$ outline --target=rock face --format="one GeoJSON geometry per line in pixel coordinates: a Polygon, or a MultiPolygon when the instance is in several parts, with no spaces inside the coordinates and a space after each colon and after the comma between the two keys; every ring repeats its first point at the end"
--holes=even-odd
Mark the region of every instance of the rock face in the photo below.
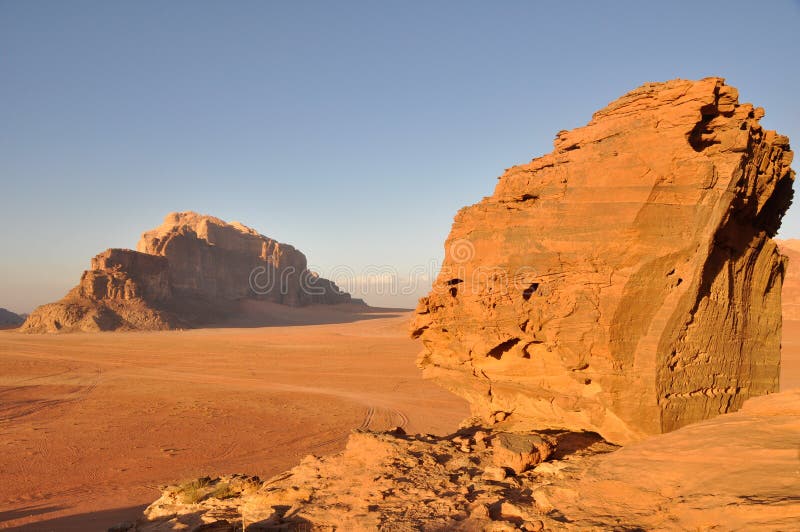
{"type": "MultiPolygon", "coordinates": [[[[169,214],[161,227],[144,233],[137,246],[139,252],[167,258],[170,285],[177,294],[189,296],[231,300],[254,296],[293,306],[308,304],[314,299],[303,286],[312,276],[308,270],[305,255],[290,245],[280,243],[236,222],[229,224],[219,219],[190,212],[169,214]]],[[[324,292],[318,302],[338,302],[347,300],[347,296],[339,293],[324,292]]]]}
{"type": "Polygon", "coordinates": [[[182,321],[165,307],[172,300],[168,277],[167,262],[164,258],[122,249],[110,249],[91,259],[91,269],[84,272],[79,283],[60,301],[38,307],[27,319],[20,329],[24,332],[57,332],[123,330],[160,330],[182,326],[182,321]]]}
{"type": "Polygon", "coordinates": [[[23,323],[24,319],[23,317],[4,308],[0,308],[0,328],[15,327],[23,323]]]}
{"type": "Polygon", "coordinates": [[[168,273],[168,262],[165,258],[123,249],[110,249],[91,259],[91,269],[84,273],[74,295],[78,297],[99,300],[126,300],[141,299],[156,302],[168,301],[172,295],[168,273]]]}
{"type": "Polygon", "coordinates": [[[305,256],[293,247],[270,239],[238,223],[228,224],[220,219],[191,212],[169,214],[161,227],[143,234],[136,251],[124,249],[110,249],[91,259],[91,269],[84,272],[78,285],[61,301],[40,307],[31,314],[21,329],[27,332],[87,331],[108,330],[153,330],[192,326],[237,312],[235,302],[247,299],[263,300],[292,306],[345,303],[351,301],[350,295],[339,290],[333,282],[319,277],[308,270],[305,256]]]}
{"type": "Polygon", "coordinates": [[[533,497],[540,512],[556,517],[548,529],[569,530],[793,530],[800,521],[800,476],[798,472],[798,446],[800,442],[800,389],[748,400],[739,412],[721,416],[628,446],[609,454],[591,456],[560,468],[553,468],[539,477],[540,486],[533,489],[533,497]]]}
{"type": "Polygon", "coordinates": [[[425,375],[470,401],[474,414],[511,430],[550,427],[597,431],[611,441],[624,443],[737,409],[746,398],[778,390],[781,328],[781,286],[786,261],[771,239],[791,201],[793,177],[788,139],[758,125],[764,110],[738,102],[738,92],[717,77],[698,81],[677,80],[643,85],[596,113],[587,126],[557,135],[554,152],[505,171],[491,197],[458,212],[446,244],[446,258],[433,290],[417,307],[412,333],[425,344],[419,362],[425,375]]]}

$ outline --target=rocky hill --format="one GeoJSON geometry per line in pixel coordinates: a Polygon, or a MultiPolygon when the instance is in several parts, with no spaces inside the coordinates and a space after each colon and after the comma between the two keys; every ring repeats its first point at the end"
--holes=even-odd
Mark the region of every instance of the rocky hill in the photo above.
{"type": "Polygon", "coordinates": [[[25,318],[4,308],[0,308],[0,328],[4,328],[15,327],[23,323],[25,318]]]}
{"type": "Polygon", "coordinates": [[[143,234],[136,251],[125,249],[110,249],[91,259],[91,268],[83,273],[79,284],[60,301],[39,307],[30,315],[21,328],[24,332],[52,332],[114,330],[153,330],[196,326],[227,318],[239,311],[241,300],[260,300],[292,306],[345,303],[351,301],[350,295],[340,291],[334,283],[308,271],[305,255],[290,245],[279,243],[239,223],[228,224],[220,219],[191,212],[169,213],[162,226],[143,234]]]}
{"type": "Polygon", "coordinates": [[[587,126],[557,135],[554,152],[505,171],[492,196],[459,212],[446,243],[446,257],[433,291],[418,307],[413,332],[426,346],[419,362],[426,375],[471,402],[475,415],[513,430],[549,427],[597,431],[611,441],[624,443],[738,409],[746,398],[777,391],[781,340],[781,286],[786,262],[772,239],[792,198],[792,155],[787,138],[758,125],[764,109],[738,103],[738,91],[717,77],[696,81],[677,80],[643,85],[597,112],[587,126]]]}

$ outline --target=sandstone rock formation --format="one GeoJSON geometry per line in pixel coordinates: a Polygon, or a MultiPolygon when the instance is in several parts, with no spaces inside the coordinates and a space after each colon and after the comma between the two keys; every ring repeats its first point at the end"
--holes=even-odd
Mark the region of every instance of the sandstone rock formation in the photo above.
{"type": "Polygon", "coordinates": [[[537,509],[550,518],[544,520],[555,529],[581,530],[794,530],[800,522],[800,474],[798,470],[798,449],[800,445],[800,389],[747,400],[739,412],[725,415],[627,446],[613,453],[561,464],[545,464],[539,468],[538,486],[532,490],[537,509]]]}
{"type": "Polygon", "coordinates": [[[122,249],[110,249],[91,259],[91,269],[84,272],[79,283],[61,301],[41,306],[34,310],[21,327],[22,332],[53,332],[123,330],[160,330],[181,326],[181,321],[163,306],[171,297],[167,276],[167,263],[164,258],[122,249]]]}
{"type": "Polygon", "coordinates": [[[0,308],[0,328],[15,327],[23,323],[24,319],[23,317],[4,308],[0,308]]]}
{"type": "MultiPolygon", "coordinates": [[[[356,431],[351,435],[343,452],[329,457],[307,456],[296,468],[266,481],[254,477],[232,476],[199,479],[167,488],[159,499],[149,506],[135,529],[140,532],[175,530],[201,531],[213,526],[215,530],[267,530],[363,531],[372,530],[447,530],[471,532],[478,530],[542,530],[541,517],[533,504],[527,483],[535,479],[532,470],[515,477],[512,471],[495,466],[496,440],[504,435],[467,428],[449,436],[405,435],[400,431],[381,433],[356,431]]],[[[558,435],[516,434],[515,439],[556,440],[558,435]]],[[[594,452],[609,451],[614,447],[596,440],[586,440],[594,452]]]]}
{"type": "MultiPolygon", "coordinates": [[[[310,303],[313,297],[300,285],[310,274],[307,269],[306,257],[292,246],[280,243],[236,222],[229,224],[217,218],[190,213],[173,213],[167,216],[162,226],[143,234],[137,246],[139,252],[166,258],[169,266],[169,284],[176,293],[188,296],[230,300],[256,296],[276,302],[295,306],[310,303]],[[264,269],[262,275],[252,273],[258,268],[264,269]],[[256,286],[257,294],[250,283],[251,275],[256,286]]],[[[335,294],[323,294],[343,301],[346,296],[335,294]]]]}
{"type": "Polygon", "coordinates": [[[319,277],[307,269],[306,257],[293,247],[270,239],[239,223],[228,224],[220,219],[191,212],[169,214],[161,227],[144,233],[135,251],[124,249],[110,249],[91,259],[91,269],[84,272],[78,285],[61,301],[39,307],[31,314],[22,327],[22,331],[33,332],[122,330],[153,330],[192,326],[224,318],[237,312],[236,301],[254,299],[294,306],[316,303],[327,304],[351,302],[350,295],[341,291],[333,282],[319,277]]]}
{"type": "Polygon", "coordinates": [[[471,427],[446,437],[392,433],[354,432],[342,453],[328,457],[307,456],[297,467],[266,481],[240,475],[199,479],[166,488],[138,522],[121,529],[148,532],[174,530],[194,531],[319,530],[439,530],[471,531],[556,530],[794,530],[800,517],[800,477],[797,472],[797,450],[800,443],[800,389],[748,400],[740,412],[724,415],[619,449],[590,433],[513,434],[518,439],[557,441],[557,448],[549,460],[516,475],[510,468],[495,466],[498,441],[507,434],[471,427]]]}
{"type": "Polygon", "coordinates": [[[554,152],[505,171],[492,196],[459,212],[446,243],[446,258],[432,292],[418,306],[412,334],[425,344],[419,363],[425,374],[471,402],[474,413],[509,430],[554,427],[596,431],[613,442],[627,442],[738,409],[746,398],[775,391],[778,385],[781,327],[781,284],[786,263],[772,239],[791,200],[793,177],[788,139],[758,125],[764,110],[738,102],[738,91],[717,77],[697,81],[678,80],[645,84],[597,112],[587,126],[557,134],[554,152]]]}

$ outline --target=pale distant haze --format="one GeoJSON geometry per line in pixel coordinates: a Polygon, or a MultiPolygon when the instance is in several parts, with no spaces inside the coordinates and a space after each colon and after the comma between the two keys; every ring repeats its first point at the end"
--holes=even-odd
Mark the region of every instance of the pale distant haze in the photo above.
{"type": "MultiPolygon", "coordinates": [[[[427,288],[443,255],[443,244],[456,210],[490,194],[502,170],[550,151],[555,132],[584,125],[595,111],[644,82],[720,75],[740,90],[740,99],[767,109],[762,124],[800,142],[798,2],[589,2],[482,1],[418,2],[162,2],[8,1],[0,1],[0,250],[0,306],[22,313],[63,296],[78,280],[91,257],[109,247],[134,247],[142,231],[158,226],[169,211],[191,210],[241,222],[304,251],[313,267],[325,276],[351,272],[363,279],[416,276],[421,283],[402,294],[368,292],[365,299],[373,305],[412,307],[427,288]]],[[[792,208],[780,236],[800,237],[800,208],[792,208]]]]}

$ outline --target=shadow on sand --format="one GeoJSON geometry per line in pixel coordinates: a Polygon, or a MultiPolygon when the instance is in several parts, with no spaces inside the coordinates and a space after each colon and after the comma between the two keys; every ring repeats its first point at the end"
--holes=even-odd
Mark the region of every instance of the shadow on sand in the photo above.
{"type": "Polygon", "coordinates": [[[370,307],[365,305],[353,304],[324,305],[318,304],[301,307],[292,307],[272,303],[255,301],[242,301],[224,317],[216,316],[207,320],[199,319],[197,328],[249,328],[301,326],[351,323],[365,320],[393,318],[411,314],[412,309],[370,307]]]}
{"type": "Polygon", "coordinates": [[[63,510],[63,507],[49,506],[28,507],[8,511],[0,512],[0,529],[4,529],[27,532],[105,532],[111,527],[125,521],[133,523],[141,515],[147,505],[140,505],[123,508],[118,508],[100,511],[64,516],[6,528],[6,522],[55,511],[63,510]]]}

